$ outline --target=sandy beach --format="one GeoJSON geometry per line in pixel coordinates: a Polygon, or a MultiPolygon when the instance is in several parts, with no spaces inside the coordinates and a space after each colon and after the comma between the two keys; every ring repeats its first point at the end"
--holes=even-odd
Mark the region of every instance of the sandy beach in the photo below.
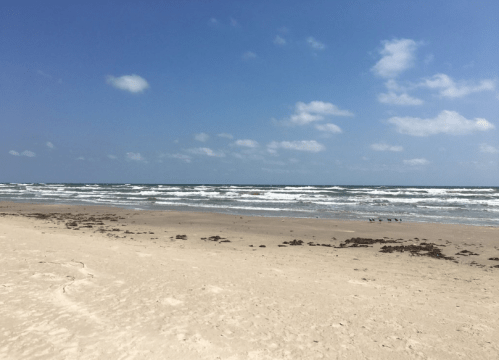
{"type": "Polygon", "coordinates": [[[497,359],[499,353],[499,228],[387,221],[382,222],[253,217],[205,213],[162,211],[139,211],[117,208],[28,204],[0,202],[0,359],[453,359],[497,359]]]}

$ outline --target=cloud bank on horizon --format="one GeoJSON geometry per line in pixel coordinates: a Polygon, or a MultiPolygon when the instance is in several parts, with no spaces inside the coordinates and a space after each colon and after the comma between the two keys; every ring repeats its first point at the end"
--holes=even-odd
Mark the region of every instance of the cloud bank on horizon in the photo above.
{"type": "MultiPolygon", "coordinates": [[[[307,5],[294,0],[289,12],[277,18],[257,20],[252,8],[243,2],[223,3],[219,9],[206,4],[196,4],[193,13],[187,4],[162,4],[155,11],[141,4],[134,4],[106,22],[102,16],[90,15],[84,20],[79,13],[91,11],[91,4],[71,4],[48,13],[38,3],[8,5],[23,16],[0,15],[0,20],[15,30],[0,34],[5,53],[17,51],[13,62],[0,70],[13,91],[0,90],[6,104],[0,115],[11,128],[1,136],[6,169],[0,181],[70,182],[236,183],[454,185],[496,185],[499,178],[499,136],[496,128],[499,107],[498,76],[499,41],[494,35],[493,14],[499,6],[484,2],[472,9],[480,14],[467,20],[469,33],[461,34],[462,25],[452,19],[465,16],[472,4],[459,8],[450,0],[441,5],[417,8],[393,0],[381,5],[386,11],[374,20],[368,6],[347,2],[307,5]],[[69,25],[47,21],[57,16],[79,21],[69,54],[64,53],[69,25]],[[42,49],[29,42],[18,45],[24,31],[38,31],[40,44],[61,43],[61,48],[42,49]],[[424,19],[428,32],[415,26],[415,18],[424,19]],[[46,15],[47,22],[38,21],[37,10],[46,15]],[[304,16],[304,23],[296,22],[296,15],[304,16]],[[314,15],[303,10],[314,6],[314,15]],[[108,29],[96,34],[96,28],[108,29]],[[124,25],[131,19],[133,26],[124,25]]],[[[259,10],[273,14],[276,4],[269,3],[259,10]]],[[[114,6],[123,7],[117,2],[102,9],[103,13],[114,13],[114,6]]]]}

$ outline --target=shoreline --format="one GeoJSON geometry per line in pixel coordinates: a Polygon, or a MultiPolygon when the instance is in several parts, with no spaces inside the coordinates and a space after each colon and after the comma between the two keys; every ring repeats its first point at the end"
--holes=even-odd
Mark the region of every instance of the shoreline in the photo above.
{"type": "Polygon", "coordinates": [[[257,217],[213,213],[135,210],[112,207],[27,204],[0,202],[0,292],[1,296],[0,357],[12,358],[91,359],[101,357],[158,359],[169,358],[196,359],[261,359],[370,358],[377,359],[450,358],[468,357],[488,359],[498,357],[499,295],[499,250],[499,229],[479,226],[418,223],[375,223],[343,220],[257,217]]]}
{"type": "MultiPolygon", "coordinates": [[[[226,212],[206,210],[199,210],[167,209],[155,209],[139,208],[127,207],[118,205],[106,204],[93,204],[71,203],[61,203],[59,202],[47,203],[28,201],[24,201],[0,200],[0,210],[3,203],[4,204],[27,204],[35,206],[85,207],[101,207],[105,208],[126,210],[133,211],[145,211],[168,212],[191,213],[202,213],[217,214],[229,216],[241,216],[284,219],[312,219],[353,222],[363,222],[364,220],[355,219],[333,218],[328,218],[313,216],[304,217],[271,215],[260,215],[256,213],[252,213],[251,210],[247,210],[247,213],[235,213],[231,214],[226,212]]],[[[416,221],[403,219],[404,223],[430,224],[439,225],[456,225],[495,228],[499,229],[499,225],[489,225],[465,223],[430,222],[428,221],[416,221]]],[[[387,216],[377,217],[375,219],[382,218],[386,223],[387,216]]],[[[203,207],[199,207],[196,209],[204,209],[203,207]]],[[[369,217],[368,215],[365,221],[368,221],[369,217]]],[[[287,210],[285,211],[293,212],[293,210],[287,210]]],[[[186,208],[190,206],[182,206],[186,208]]],[[[193,205],[192,207],[197,207],[193,205]]],[[[297,210],[296,212],[301,212],[297,210]]]]}
{"type": "Polygon", "coordinates": [[[370,218],[402,218],[406,221],[431,223],[464,224],[479,226],[499,226],[499,220],[496,216],[499,212],[499,187],[398,187],[390,186],[372,187],[350,186],[284,186],[268,187],[256,185],[225,186],[211,185],[184,185],[172,186],[168,185],[86,184],[0,184],[0,199],[27,202],[79,205],[84,206],[98,205],[117,206],[130,209],[211,212],[248,216],[313,218],[322,218],[366,221],[370,218]]]}
{"type": "MultiPolygon", "coordinates": [[[[8,209],[19,216],[37,219],[37,215],[43,214],[42,221],[58,225],[59,230],[79,230],[86,234],[101,233],[109,233],[113,223],[85,227],[86,221],[102,214],[114,214],[116,223],[123,227],[134,226],[160,228],[165,226],[161,222],[168,222],[169,232],[190,233],[210,231],[216,234],[211,236],[220,236],[224,233],[241,240],[258,236],[265,236],[272,240],[258,245],[284,245],[284,241],[302,240],[306,244],[317,241],[339,247],[344,241],[354,238],[397,239],[401,243],[408,242],[412,245],[418,242],[432,243],[444,247],[452,243],[451,249],[445,249],[449,256],[454,255],[453,251],[463,249],[469,251],[483,247],[486,253],[497,251],[499,257],[499,227],[458,224],[425,223],[417,222],[375,222],[340,219],[273,217],[246,215],[235,215],[211,212],[129,209],[115,206],[95,205],[77,205],[0,202],[0,217],[8,216],[8,209]],[[79,226],[65,227],[63,221],[76,221],[79,226]],[[471,242],[478,232],[483,239],[471,242]],[[57,214],[64,214],[64,219],[57,219],[57,214]],[[241,233],[247,236],[240,237],[241,233]]],[[[475,254],[472,262],[482,258],[482,264],[478,263],[474,265],[486,267],[497,264],[475,254]]],[[[468,256],[454,259],[459,262],[467,262],[468,256]]],[[[118,239],[120,231],[116,227],[113,236],[118,239]]],[[[247,245],[245,241],[240,241],[241,246],[247,245]]],[[[378,251],[381,246],[374,246],[378,251]]]]}

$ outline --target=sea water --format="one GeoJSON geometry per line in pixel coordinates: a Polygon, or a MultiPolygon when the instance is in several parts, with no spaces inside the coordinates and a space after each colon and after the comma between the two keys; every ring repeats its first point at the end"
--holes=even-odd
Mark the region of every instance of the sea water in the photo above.
{"type": "Polygon", "coordinates": [[[397,218],[407,221],[478,225],[487,226],[499,226],[499,187],[426,187],[384,186],[320,186],[254,185],[195,185],[139,184],[67,184],[5,183],[0,185],[0,201],[32,202],[50,204],[103,205],[137,209],[218,212],[228,214],[285,217],[301,217],[358,220],[397,218]]]}

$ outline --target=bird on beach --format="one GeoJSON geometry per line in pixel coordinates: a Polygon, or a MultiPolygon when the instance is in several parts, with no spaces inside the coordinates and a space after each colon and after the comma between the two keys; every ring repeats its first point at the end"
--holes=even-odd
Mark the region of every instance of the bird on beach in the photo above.
{"type": "Polygon", "coordinates": [[[379,222],[382,222],[382,219],[379,219],[379,222]]]}
{"type": "Polygon", "coordinates": [[[391,222],[391,218],[386,219],[390,222],[391,222]]]}
{"type": "Polygon", "coordinates": [[[395,218],[393,219],[398,222],[399,220],[395,218]]]}

